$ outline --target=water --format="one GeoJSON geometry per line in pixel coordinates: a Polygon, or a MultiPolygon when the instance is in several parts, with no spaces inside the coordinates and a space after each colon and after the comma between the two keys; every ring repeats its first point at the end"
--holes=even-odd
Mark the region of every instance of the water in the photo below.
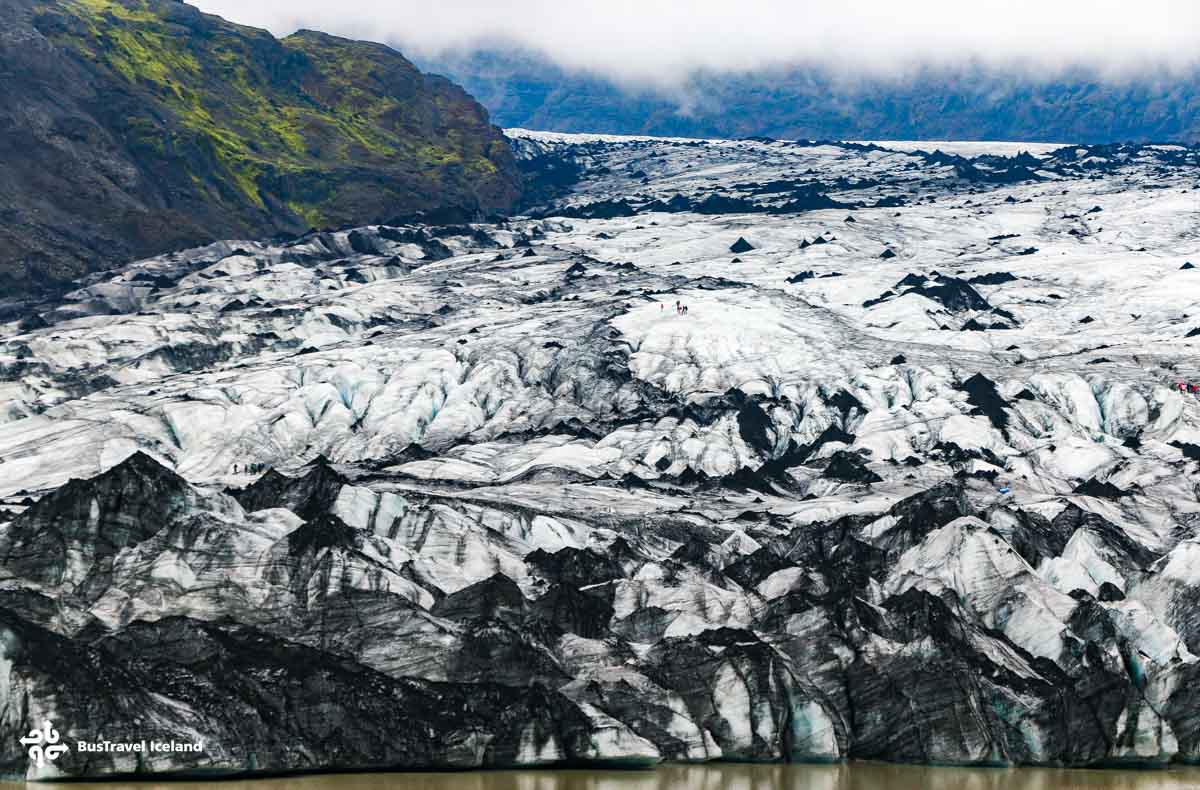
{"type": "Polygon", "coordinates": [[[568,770],[532,770],[455,773],[389,773],[329,774],[252,780],[204,781],[122,781],[99,783],[43,783],[27,785],[0,782],[0,790],[34,789],[39,790],[280,790],[1200,790],[1200,768],[1136,771],[925,767],[864,763],[823,765],[753,765],[747,764],[669,765],[642,771],[568,770]]]}

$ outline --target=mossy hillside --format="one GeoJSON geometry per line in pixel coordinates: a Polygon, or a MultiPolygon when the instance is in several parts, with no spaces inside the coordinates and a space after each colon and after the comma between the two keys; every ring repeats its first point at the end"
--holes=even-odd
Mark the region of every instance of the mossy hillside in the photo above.
{"type": "Polygon", "coordinates": [[[202,217],[219,218],[224,226],[256,232],[369,222],[415,211],[450,206],[485,211],[510,209],[518,196],[515,165],[503,139],[471,97],[444,79],[424,76],[398,53],[382,45],[351,41],[305,30],[280,41],[264,31],[238,26],[171,0],[70,0],[39,4],[38,26],[47,37],[88,70],[98,91],[93,110],[122,140],[150,181],[162,185],[168,203],[202,217]]]}

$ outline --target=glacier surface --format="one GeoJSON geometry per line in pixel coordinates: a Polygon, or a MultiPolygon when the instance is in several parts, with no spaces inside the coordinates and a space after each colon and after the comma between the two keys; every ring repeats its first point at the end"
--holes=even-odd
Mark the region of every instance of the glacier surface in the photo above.
{"type": "Polygon", "coordinates": [[[539,202],[525,216],[485,223],[340,229],[284,240],[233,240],[140,261],[78,281],[76,289],[5,326],[0,365],[0,772],[37,779],[137,772],[479,767],[613,761],[878,759],[919,762],[1087,765],[1200,761],[1200,396],[1179,389],[1200,372],[1200,149],[1175,146],[951,146],[630,138],[509,131],[539,202]],[[46,718],[72,739],[202,738],[204,752],[148,755],[70,754],[40,767],[28,762],[17,738],[46,718]]]}

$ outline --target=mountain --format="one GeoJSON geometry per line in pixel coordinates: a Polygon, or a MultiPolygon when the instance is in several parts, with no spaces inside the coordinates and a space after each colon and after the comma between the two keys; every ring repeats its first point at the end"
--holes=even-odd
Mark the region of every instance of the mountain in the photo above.
{"type": "Polygon", "coordinates": [[[813,68],[778,69],[746,73],[696,73],[676,91],[624,87],[594,74],[564,69],[533,53],[483,49],[420,59],[423,69],[450,76],[478,97],[501,126],[559,131],[731,138],[764,135],[785,139],[996,140],[1096,143],[1127,141],[1200,141],[1200,70],[1183,75],[1159,73],[1109,81],[1084,68],[1047,78],[979,65],[922,69],[904,77],[848,77],[813,68]]]}
{"type": "Polygon", "coordinates": [[[222,238],[305,232],[308,228],[360,224],[433,209],[465,209],[468,214],[511,209],[520,193],[512,152],[481,106],[448,79],[423,74],[395,50],[305,30],[280,40],[263,31],[236,25],[175,0],[0,0],[5,24],[0,45],[0,284],[11,293],[50,288],[84,271],[222,238]]]}

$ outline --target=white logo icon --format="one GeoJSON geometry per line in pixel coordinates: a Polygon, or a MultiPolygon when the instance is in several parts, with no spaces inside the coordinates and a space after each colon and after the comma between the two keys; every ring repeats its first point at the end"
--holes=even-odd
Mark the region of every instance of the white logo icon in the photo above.
{"type": "Polygon", "coordinates": [[[68,752],[68,747],[64,744],[59,743],[60,735],[49,720],[45,720],[41,729],[32,729],[27,736],[20,739],[21,744],[29,747],[28,752],[29,758],[39,766],[43,765],[45,761],[53,761],[62,755],[68,752]]]}

